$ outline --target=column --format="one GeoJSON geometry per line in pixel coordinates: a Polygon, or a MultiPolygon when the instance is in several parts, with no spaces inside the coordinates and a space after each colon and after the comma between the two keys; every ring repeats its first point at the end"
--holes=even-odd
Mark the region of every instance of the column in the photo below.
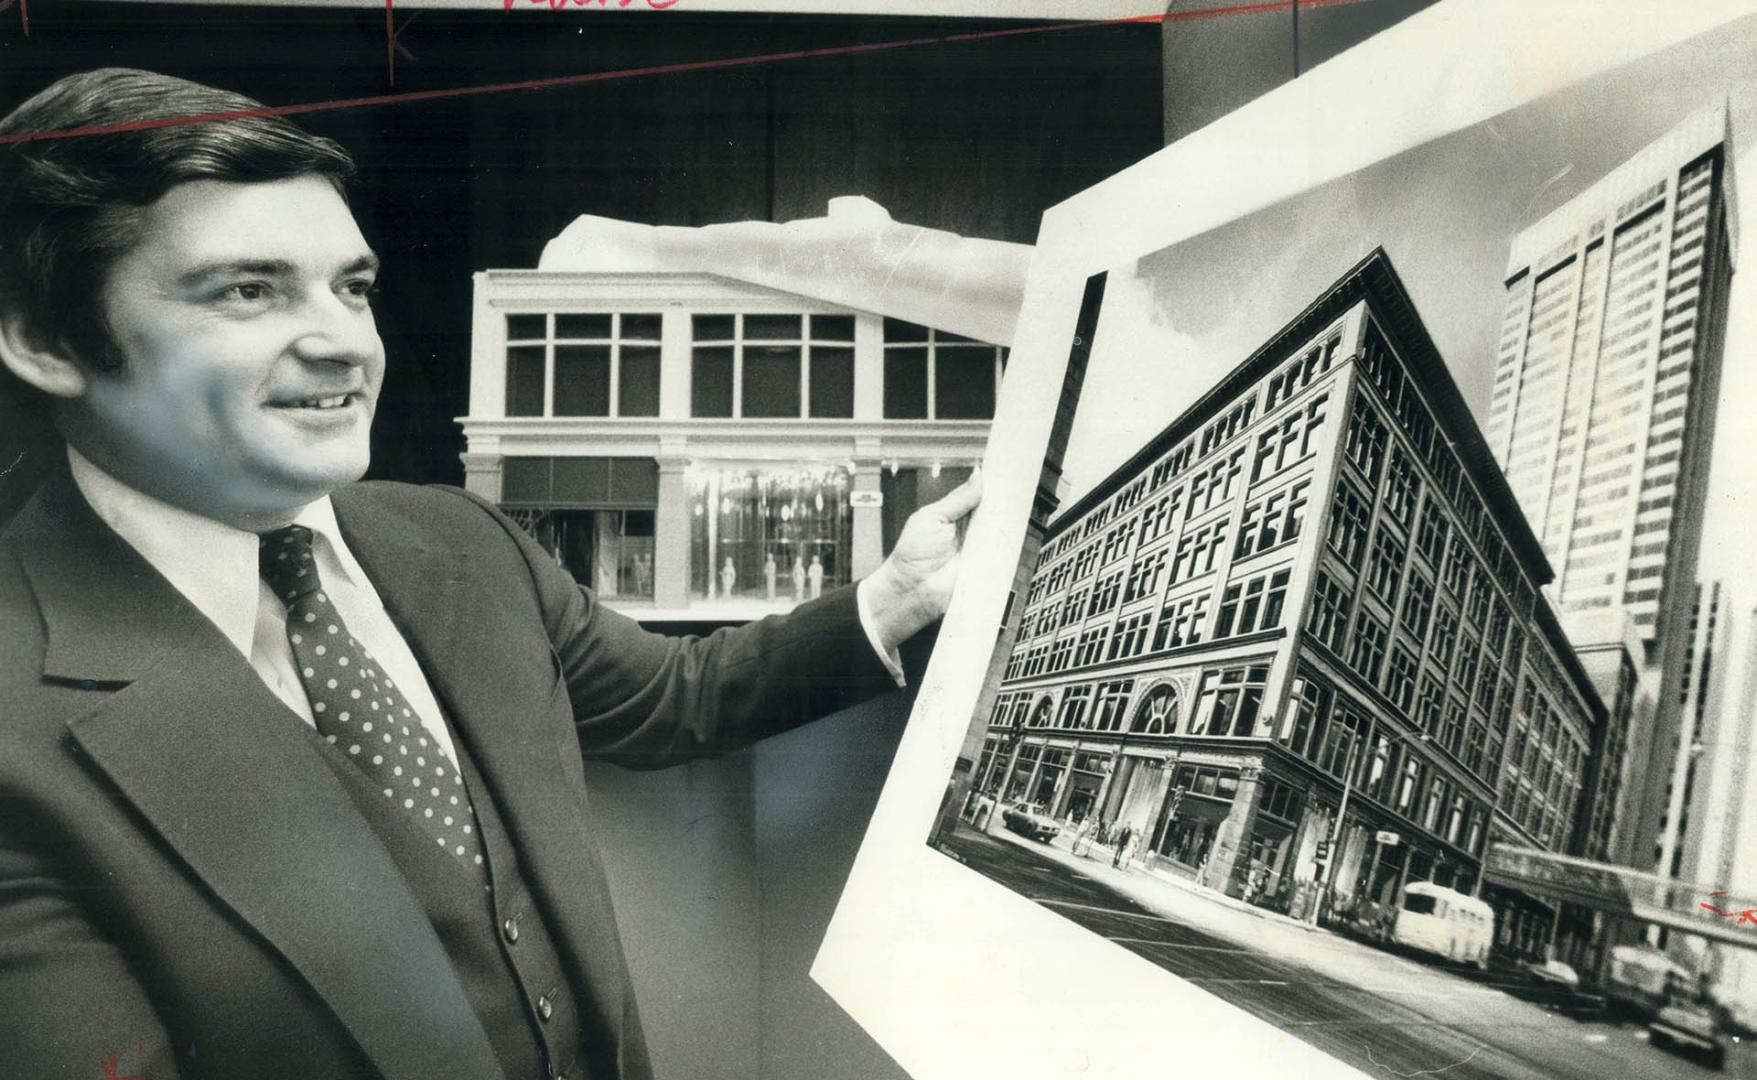
{"type": "Polygon", "coordinates": [[[1243,765],[1236,795],[1230,812],[1217,831],[1214,849],[1209,861],[1207,884],[1232,896],[1239,896],[1243,890],[1243,880],[1248,870],[1250,839],[1252,835],[1261,795],[1260,775],[1262,766],[1258,761],[1243,765]]]}
{"type": "Polygon", "coordinates": [[[500,453],[475,453],[467,452],[460,455],[464,470],[464,486],[467,491],[498,505],[502,497],[502,473],[504,458],[500,453]]]}
{"type": "Polygon", "coordinates": [[[884,358],[882,317],[875,315],[857,314],[855,323],[854,419],[867,421],[883,419],[883,368],[884,358]]]}
{"type": "Polygon", "coordinates": [[[851,572],[854,580],[866,577],[876,570],[883,561],[883,522],[884,512],[881,481],[881,462],[878,458],[860,456],[853,460],[854,470],[851,478],[852,528],[851,572]]]}
{"type": "Polygon", "coordinates": [[[1053,797],[1047,809],[1048,815],[1059,820],[1065,818],[1067,805],[1073,792],[1072,776],[1076,759],[1080,753],[1077,742],[1074,747],[1066,750],[1067,758],[1053,797]]]}
{"type": "Polygon", "coordinates": [[[662,312],[661,335],[661,365],[660,416],[665,419],[681,419],[689,417],[691,412],[692,340],[691,313],[681,308],[671,307],[662,312]]]}
{"type": "Polygon", "coordinates": [[[1037,786],[1040,780],[1043,763],[1043,756],[1047,751],[1047,744],[1039,744],[1040,749],[1029,776],[1021,792],[1022,801],[1030,805],[1035,805],[1034,797],[1037,786]]]}
{"type": "Polygon", "coordinates": [[[999,833],[1003,828],[1001,818],[1003,810],[1007,802],[1008,789],[1017,766],[1019,753],[1025,742],[1021,737],[1012,747],[1010,751],[1006,751],[1004,739],[996,754],[997,759],[1005,762],[999,775],[993,795],[994,807],[984,827],[985,831],[991,834],[999,833]]]}
{"type": "Polygon", "coordinates": [[[1126,761],[1120,744],[1112,753],[1108,769],[1101,780],[1093,803],[1094,813],[1107,822],[1113,820],[1114,814],[1109,804],[1111,791],[1119,780],[1118,773],[1126,761]]]}
{"type": "Polygon", "coordinates": [[[690,499],[685,475],[688,459],[680,455],[660,455],[657,505],[655,513],[654,605],[661,610],[688,607],[690,540],[690,499]]]}

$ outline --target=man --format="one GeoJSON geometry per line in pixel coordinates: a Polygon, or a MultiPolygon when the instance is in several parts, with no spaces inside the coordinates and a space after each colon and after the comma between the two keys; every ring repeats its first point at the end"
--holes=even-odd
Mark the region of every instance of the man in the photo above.
{"type": "Polygon", "coordinates": [[[352,165],[340,148],[272,117],[152,126],[139,121],[254,110],[247,98],[144,72],[109,70],[66,78],[0,121],[0,136],[81,128],[103,132],[0,145],[0,355],[9,392],[50,420],[65,455],[0,541],[0,1076],[95,1076],[101,1061],[151,1077],[381,1077],[414,1080],[648,1075],[645,1048],[593,835],[581,758],[652,767],[745,745],[895,684],[895,647],[942,612],[955,570],[956,524],[978,501],[977,481],[915,515],[877,574],[780,617],[694,641],[657,637],[603,608],[497,510],[462,491],[360,483],[385,358],[369,303],[378,267],[341,194],[352,165]]]}

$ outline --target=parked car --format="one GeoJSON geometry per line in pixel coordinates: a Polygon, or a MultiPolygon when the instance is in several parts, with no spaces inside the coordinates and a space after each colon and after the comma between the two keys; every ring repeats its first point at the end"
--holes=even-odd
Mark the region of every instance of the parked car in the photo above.
{"type": "Polygon", "coordinates": [[[1611,949],[1611,963],[1604,987],[1607,1003],[1614,1011],[1650,1020],[1667,1002],[1667,986],[1681,984],[1689,979],[1689,972],[1659,951],[1644,945],[1622,945],[1611,949]]]}
{"type": "Polygon", "coordinates": [[[1710,1003],[1696,1000],[1675,1000],[1660,1009],[1656,1017],[1648,1026],[1650,1045],[1678,1052],[1692,1050],[1700,1052],[1709,1067],[1718,1070],[1724,1067],[1727,1038],[1715,1010],[1710,1003]]]}
{"type": "Polygon", "coordinates": [[[1038,809],[1027,804],[1019,803],[1005,809],[1002,816],[1004,826],[1014,832],[1025,837],[1047,843],[1060,833],[1060,826],[1038,809]]]}
{"type": "Polygon", "coordinates": [[[1541,963],[1534,963],[1527,966],[1529,973],[1539,981],[1575,990],[1579,988],[1580,982],[1579,976],[1571,966],[1559,960],[1549,960],[1541,963]]]}

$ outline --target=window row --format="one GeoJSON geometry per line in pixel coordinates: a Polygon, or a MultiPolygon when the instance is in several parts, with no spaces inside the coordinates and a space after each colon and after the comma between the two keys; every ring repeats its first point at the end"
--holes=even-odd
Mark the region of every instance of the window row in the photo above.
{"type": "Polygon", "coordinates": [[[1404,740],[1310,670],[1302,670],[1294,685],[1293,703],[1276,737],[1286,748],[1337,779],[1349,784],[1354,797],[1373,800],[1407,821],[1472,854],[1480,854],[1490,809],[1465,793],[1417,747],[1404,740]]]}
{"type": "MultiPolygon", "coordinates": [[[[851,315],[703,313],[690,316],[690,416],[732,418],[852,418],[854,412],[855,317],[851,315]]],[[[660,413],[661,317],[650,313],[535,313],[506,315],[506,414],[515,417],[553,416],[654,417],[660,413]]],[[[886,419],[991,419],[1006,350],[934,328],[886,319],[883,342],[883,414],[886,419]]]]}
{"type": "MultiPolygon", "coordinates": [[[[1283,624],[1291,570],[1281,567],[1232,582],[1220,591],[1211,628],[1207,619],[1215,595],[1207,590],[1170,599],[1156,612],[1149,610],[1126,615],[1111,628],[1099,627],[1052,642],[1028,643],[1033,627],[1024,622],[1002,677],[1008,682],[1099,662],[1119,660],[1178,647],[1277,629],[1283,624]]],[[[1081,593],[1074,594],[1063,607],[1046,609],[1036,615],[1036,634],[1048,633],[1081,620],[1081,593]]],[[[1107,579],[1108,591],[1116,587],[1118,576],[1107,579]]],[[[1102,597],[1095,593],[1087,608],[1102,597]]]]}

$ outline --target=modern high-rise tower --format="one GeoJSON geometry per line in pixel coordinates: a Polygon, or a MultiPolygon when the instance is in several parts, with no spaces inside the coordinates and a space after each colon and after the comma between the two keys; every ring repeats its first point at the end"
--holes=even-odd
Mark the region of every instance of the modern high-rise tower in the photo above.
{"type": "MultiPolygon", "coordinates": [[[[1645,664],[1667,689],[1680,685],[1689,624],[1737,232],[1727,107],[1719,103],[1694,114],[1513,240],[1506,281],[1506,304],[1488,423],[1488,441],[1557,573],[1548,591],[1565,614],[1622,608],[1642,640],[1645,664]]],[[[1630,732],[1628,761],[1635,765],[1622,810],[1638,836],[1654,836],[1663,810],[1670,768],[1642,764],[1675,741],[1679,712],[1675,694],[1664,693],[1651,730],[1630,732]]]]}

